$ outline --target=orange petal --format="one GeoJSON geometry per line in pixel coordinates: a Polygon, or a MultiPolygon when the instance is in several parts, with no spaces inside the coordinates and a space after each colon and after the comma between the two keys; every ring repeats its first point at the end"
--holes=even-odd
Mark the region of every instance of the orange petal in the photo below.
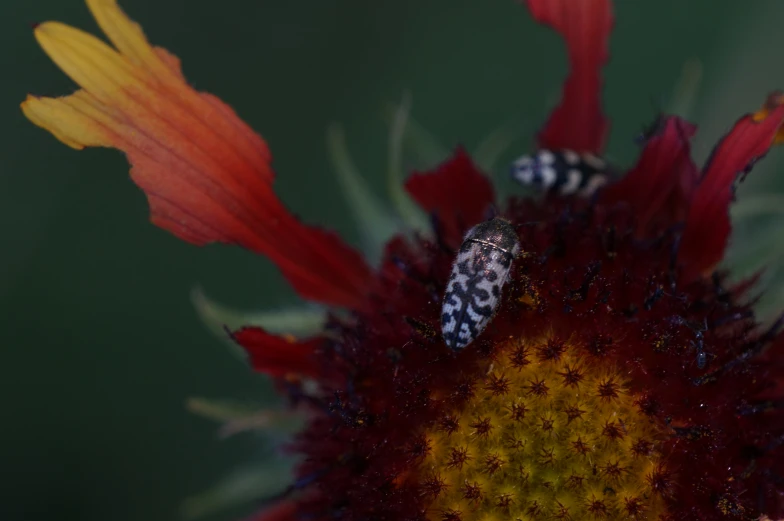
{"type": "MultiPolygon", "coordinates": [[[[773,111],[784,105],[784,94],[780,91],[775,91],[769,95],[765,103],[761,109],[752,116],[753,121],[760,122],[766,119],[770,114],[773,111]]],[[[774,140],[773,144],[779,144],[784,142],[784,128],[779,128],[774,140]]]]}
{"type": "Polygon", "coordinates": [[[271,258],[302,297],[331,304],[358,307],[373,277],[362,258],[334,235],[302,224],[285,209],[274,193],[271,156],[265,141],[235,115],[234,111],[216,97],[192,89],[181,74],[178,59],[162,49],[150,46],[139,26],[130,20],[112,0],[87,0],[92,13],[116,49],[85,32],[57,22],[47,22],[35,28],[35,36],[42,48],[67,75],[83,88],[73,95],[59,98],[28,97],[21,107],[30,121],[46,129],[69,146],[79,149],[89,146],[115,147],[125,152],[132,166],[131,177],[147,196],[153,223],[194,244],[221,242],[237,244],[271,258]]]}

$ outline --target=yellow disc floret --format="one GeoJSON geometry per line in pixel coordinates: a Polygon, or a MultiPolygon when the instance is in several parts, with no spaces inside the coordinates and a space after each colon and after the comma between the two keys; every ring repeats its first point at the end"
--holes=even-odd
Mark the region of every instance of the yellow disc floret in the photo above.
{"type": "Polygon", "coordinates": [[[590,363],[570,343],[544,338],[534,342],[511,341],[500,348],[485,377],[475,383],[471,397],[465,406],[440,418],[434,428],[424,434],[430,449],[419,470],[421,493],[431,498],[428,519],[442,521],[555,519],[655,519],[664,509],[660,479],[665,470],[655,449],[662,437],[661,429],[640,412],[620,368],[590,363]]]}

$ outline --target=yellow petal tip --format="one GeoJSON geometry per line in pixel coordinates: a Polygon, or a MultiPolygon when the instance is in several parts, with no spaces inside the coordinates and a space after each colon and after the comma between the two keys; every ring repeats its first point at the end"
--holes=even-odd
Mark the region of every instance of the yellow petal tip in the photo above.
{"type": "Polygon", "coordinates": [[[37,40],[42,36],[50,35],[53,31],[55,33],[63,27],[70,27],[65,24],[59,22],[53,21],[47,21],[43,22],[34,24],[33,29],[33,33],[37,40]]]}
{"type": "Polygon", "coordinates": [[[79,151],[87,146],[105,146],[109,145],[107,137],[93,119],[78,110],[78,106],[73,105],[78,95],[58,98],[41,97],[29,94],[26,99],[19,105],[26,118],[34,124],[48,131],[64,144],[79,151]]]}

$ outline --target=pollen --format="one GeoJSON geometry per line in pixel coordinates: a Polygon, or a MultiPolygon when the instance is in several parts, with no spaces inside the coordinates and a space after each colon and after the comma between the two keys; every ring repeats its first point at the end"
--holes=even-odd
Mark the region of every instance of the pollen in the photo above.
{"type": "Polygon", "coordinates": [[[668,434],[644,410],[645,399],[631,392],[623,374],[591,356],[591,346],[576,346],[567,341],[546,338],[535,341],[510,340],[499,347],[488,372],[470,388],[474,391],[461,408],[445,412],[419,439],[429,439],[428,450],[419,466],[421,494],[430,500],[427,510],[428,520],[458,519],[464,521],[495,519],[543,520],[656,519],[665,513],[665,503],[671,491],[671,473],[657,449],[668,434]]]}

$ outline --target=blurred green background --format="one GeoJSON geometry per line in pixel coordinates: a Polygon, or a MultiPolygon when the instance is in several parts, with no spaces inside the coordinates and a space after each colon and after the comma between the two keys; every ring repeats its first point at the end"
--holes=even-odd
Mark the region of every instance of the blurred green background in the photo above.
{"type": "MultiPolygon", "coordinates": [[[[186,412],[185,400],[192,395],[272,401],[268,384],[237,361],[199,321],[188,296],[198,283],[216,300],[251,309],[287,307],[299,303],[269,262],[229,246],[192,247],[149,225],[144,195],[128,180],[125,157],[111,150],[72,151],[24,119],[17,105],[27,94],[64,95],[75,88],[36,47],[30,23],[55,19],[92,31],[98,31],[82,0],[6,0],[1,3],[0,204],[2,247],[0,258],[0,412],[0,516],[1,520],[168,521],[180,519],[182,499],[207,489],[238,465],[263,457],[264,443],[250,434],[219,442],[215,424],[186,412]]],[[[324,134],[331,121],[342,121],[353,159],[377,195],[384,197],[388,131],[383,108],[398,102],[406,89],[413,94],[412,117],[449,148],[460,142],[472,148],[497,128],[514,140],[501,157],[497,176],[516,154],[529,150],[532,136],[557,98],[566,66],[563,46],[553,33],[532,23],[526,11],[511,0],[466,1],[254,0],[126,0],[120,5],[143,26],[151,41],[179,55],[192,85],[220,96],[267,139],[275,156],[279,194],[302,219],[338,229],[354,245],[360,237],[328,159],[324,134]]],[[[611,62],[606,71],[606,108],[614,123],[609,155],[627,166],[635,157],[634,135],[662,108],[675,107],[702,125],[695,152],[700,159],[740,114],[756,108],[770,89],[783,86],[784,4],[777,0],[747,2],[708,0],[640,2],[618,1],[611,62]],[[703,79],[694,104],[675,95],[686,61],[700,61],[703,79]]],[[[777,215],[784,207],[772,194],[784,192],[780,152],[775,150],[738,192],[745,201],[731,259],[744,274],[764,262],[771,264],[768,307],[782,301],[776,266],[781,264],[777,215]]],[[[210,515],[209,520],[234,519],[253,508],[249,505],[210,515]]],[[[405,150],[405,166],[426,166],[405,150]]]]}

